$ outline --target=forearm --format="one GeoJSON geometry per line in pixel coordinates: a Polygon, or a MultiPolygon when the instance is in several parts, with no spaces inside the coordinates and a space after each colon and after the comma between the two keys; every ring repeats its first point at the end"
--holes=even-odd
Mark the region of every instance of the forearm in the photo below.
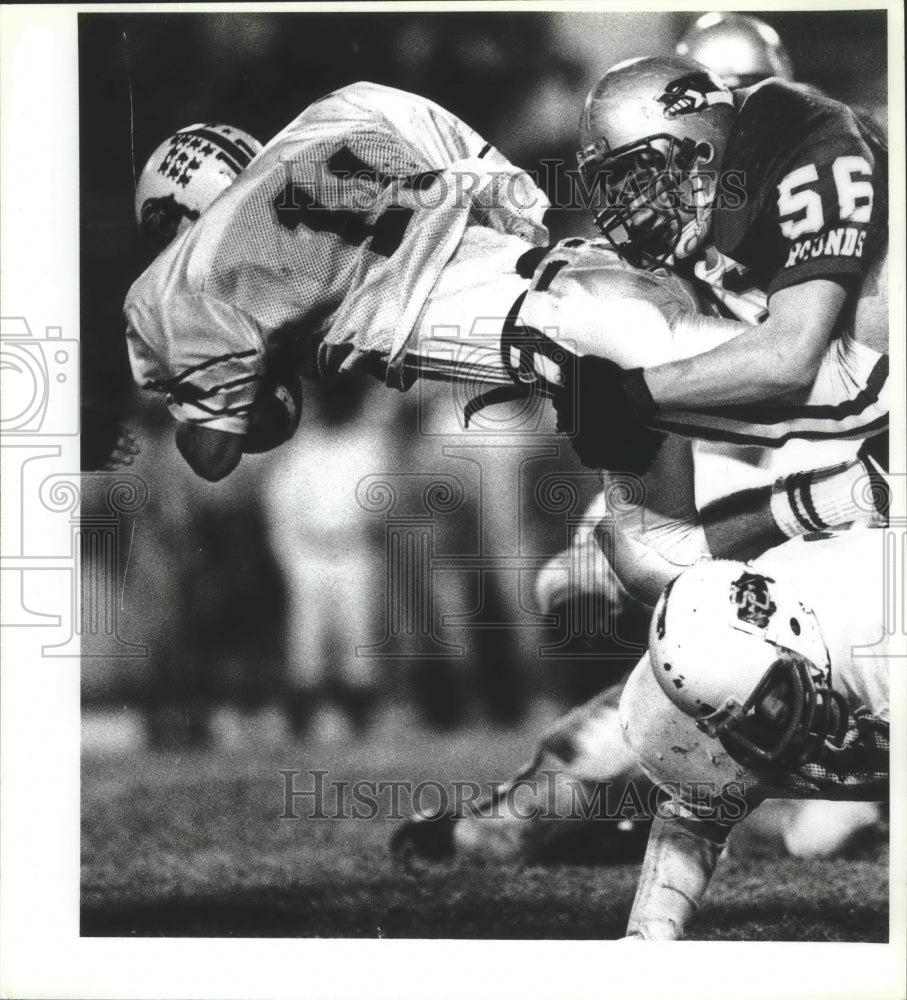
{"type": "Polygon", "coordinates": [[[728,339],[703,353],[646,369],[645,379],[654,401],[661,410],[696,410],[724,405],[766,402],[800,387],[804,372],[798,367],[803,361],[771,330],[722,319],[700,318],[708,328],[713,323],[717,329],[728,334],[728,339]]]}
{"type": "Polygon", "coordinates": [[[714,831],[711,824],[700,824],[692,820],[657,817],[653,823],[636,893],[627,928],[627,935],[649,940],[678,940],[683,937],[688,923],[699,907],[723,849],[723,830],[714,831]]]}
{"type": "Polygon", "coordinates": [[[733,404],[770,404],[772,400],[802,392],[812,384],[847,295],[847,288],[835,280],[816,279],[782,289],[770,297],[768,318],[758,327],[724,320],[708,319],[701,325],[707,330],[714,326],[732,336],[716,346],[706,345],[698,355],[646,369],[645,380],[654,402],[660,409],[693,410],[733,404]]]}
{"type": "MultiPolygon", "coordinates": [[[[777,479],[772,485],[739,491],[709,504],[698,513],[690,503],[665,506],[659,497],[666,484],[678,496],[682,495],[673,478],[658,475],[660,454],[649,475],[641,481],[646,504],[610,512],[596,527],[596,536],[609,564],[625,590],[638,601],[652,607],[665,586],[690,564],[707,557],[750,560],[791,538],[815,531],[840,528],[853,523],[876,526],[887,523],[884,496],[877,507],[865,498],[869,482],[869,473],[859,457],[848,463],[797,473],[777,479]]],[[[879,475],[875,493],[884,491],[885,483],[879,475]]],[[[606,490],[613,490],[618,481],[606,481],[606,490]]],[[[672,450],[667,446],[662,453],[670,459],[672,450]]]]}
{"type": "MultiPolygon", "coordinates": [[[[855,523],[876,527],[886,523],[886,508],[883,496],[877,506],[866,495],[870,485],[870,472],[858,457],[849,462],[798,473],[777,479],[773,485],[740,491],[707,505],[701,512],[702,524],[710,553],[717,558],[751,559],[791,538],[811,532],[839,528],[855,523]]],[[[878,473],[875,493],[882,493],[886,488],[884,480],[878,473]]]]}
{"type": "Polygon", "coordinates": [[[779,529],[771,510],[772,486],[766,486],[737,492],[707,505],[701,512],[702,524],[710,553],[714,558],[753,559],[768,549],[787,541],[788,537],[779,529]]]}

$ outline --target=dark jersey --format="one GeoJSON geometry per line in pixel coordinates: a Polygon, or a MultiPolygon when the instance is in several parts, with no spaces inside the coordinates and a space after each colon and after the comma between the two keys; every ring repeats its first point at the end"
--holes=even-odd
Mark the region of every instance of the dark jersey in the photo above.
{"type": "Polygon", "coordinates": [[[859,283],[867,266],[887,244],[887,143],[879,129],[843,104],[805,87],[773,79],[734,93],[738,116],[729,139],[722,170],[722,183],[713,223],[713,244],[721,252],[749,270],[748,277],[770,297],[775,291],[816,278],[859,283]]]}

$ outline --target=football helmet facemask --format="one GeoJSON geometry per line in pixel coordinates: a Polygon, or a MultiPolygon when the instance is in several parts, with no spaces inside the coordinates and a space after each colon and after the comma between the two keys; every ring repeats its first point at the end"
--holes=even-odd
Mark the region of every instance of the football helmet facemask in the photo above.
{"type": "Polygon", "coordinates": [[[135,217],[142,237],[159,252],[178,234],[190,226],[248,165],[261,148],[261,144],[247,132],[223,124],[196,124],[181,129],[158,146],[147,162],[137,182],[135,197],[135,217]]]}
{"type": "Polygon", "coordinates": [[[791,59],[776,31],[758,18],[742,14],[717,12],[703,15],[694,23],[677,44],[675,51],[679,57],[691,59],[705,66],[719,77],[732,89],[751,86],[771,76],[790,81],[794,78],[791,59]]]}
{"type": "Polygon", "coordinates": [[[619,254],[632,265],[652,269],[696,252],[708,233],[720,167],[735,114],[731,92],[715,75],[693,61],[674,57],[633,59],[613,67],[588,94],[580,122],[581,151],[577,154],[580,173],[591,201],[596,225],[619,254]]]}
{"type": "Polygon", "coordinates": [[[742,562],[705,559],[686,570],[667,587],[656,605],[650,630],[649,652],[652,671],[666,696],[686,714],[694,718],[700,730],[719,741],[737,763],[759,770],[791,771],[817,758],[827,744],[839,747],[848,726],[848,705],[832,687],[829,655],[814,613],[784,584],[753,570],[742,562]]]}

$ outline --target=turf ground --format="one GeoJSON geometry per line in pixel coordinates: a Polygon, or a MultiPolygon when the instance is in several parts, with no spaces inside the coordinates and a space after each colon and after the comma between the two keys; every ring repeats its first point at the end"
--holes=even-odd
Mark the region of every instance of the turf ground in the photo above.
{"type": "MultiPolygon", "coordinates": [[[[385,848],[395,823],[385,819],[361,820],[279,819],[285,803],[282,770],[328,769],[331,779],[501,780],[530,755],[533,730],[488,734],[478,729],[445,736],[402,727],[371,740],[356,740],[339,750],[336,744],[248,746],[232,751],[200,751],[181,754],[131,751],[115,756],[86,754],[82,764],[82,934],[87,935],[286,937],[302,936],[339,937],[566,939],[621,937],[635,888],[637,865],[470,866],[459,862],[413,872],[393,860],[385,848]]],[[[885,941],[888,937],[887,854],[878,846],[854,860],[808,861],[772,856],[772,848],[752,837],[725,857],[689,936],[709,940],[885,941]]]]}

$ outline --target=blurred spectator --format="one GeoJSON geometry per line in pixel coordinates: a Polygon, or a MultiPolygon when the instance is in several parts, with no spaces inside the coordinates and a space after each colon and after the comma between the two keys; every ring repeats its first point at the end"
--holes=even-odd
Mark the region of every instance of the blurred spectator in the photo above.
{"type": "Polygon", "coordinates": [[[83,692],[89,704],[142,702],[153,746],[200,744],[207,741],[212,708],[229,704],[244,711],[277,701],[282,694],[283,648],[285,610],[282,581],[266,543],[254,466],[216,489],[199,481],[173,448],[173,425],[168,413],[159,405],[144,405],[132,417],[143,445],[129,473],[142,477],[148,488],[148,502],[137,514],[120,561],[125,568],[117,620],[121,637],[148,647],[144,659],[83,659],[83,692]]]}
{"type": "Polygon", "coordinates": [[[297,733],[304,733],[316,714],[330,722],[339,715],[352,728],[361,729],[369,722],[379,683],[379,661],[359,654],[356,648],[373,642],[382,599],[383,541],[373,517],[358,503],[356,491],[361,478],[390,467],[391,451],[388,428],[371,418],[370,401],[382,388],[360,379],[339,379],[327,389],[313,391],[304,401],[304,420],[294,439],[275,453],[262,490],[271,545],[288,589],[287,647],[290,720],[297,733]]]}
{"type": "Polygon", "coordinates": [[[412,394],[411,415],[413,428],[403,460],[407,468],[454,478],[463,485],[463,505],[435,524],[433,553],[439,558],[432,575],[433,619],[440,640],[463,647],[464,656],[410,661],[412,695],[430,722],[447,727],[482,715],[499,726],[517,723],[525,711],[528,686],[527,657],[519,642],[518,575],[511,569],[492,567],[455,570],[443,567],[443,557],[476,555],[505,557],[516,552],[519,519],[514,513],[519,503],[519,465],[524,453],[520,447],[494,447],[504,442],[470,434],[462,425],[462,395],[447,385],[425,384],[412,394]]]}

